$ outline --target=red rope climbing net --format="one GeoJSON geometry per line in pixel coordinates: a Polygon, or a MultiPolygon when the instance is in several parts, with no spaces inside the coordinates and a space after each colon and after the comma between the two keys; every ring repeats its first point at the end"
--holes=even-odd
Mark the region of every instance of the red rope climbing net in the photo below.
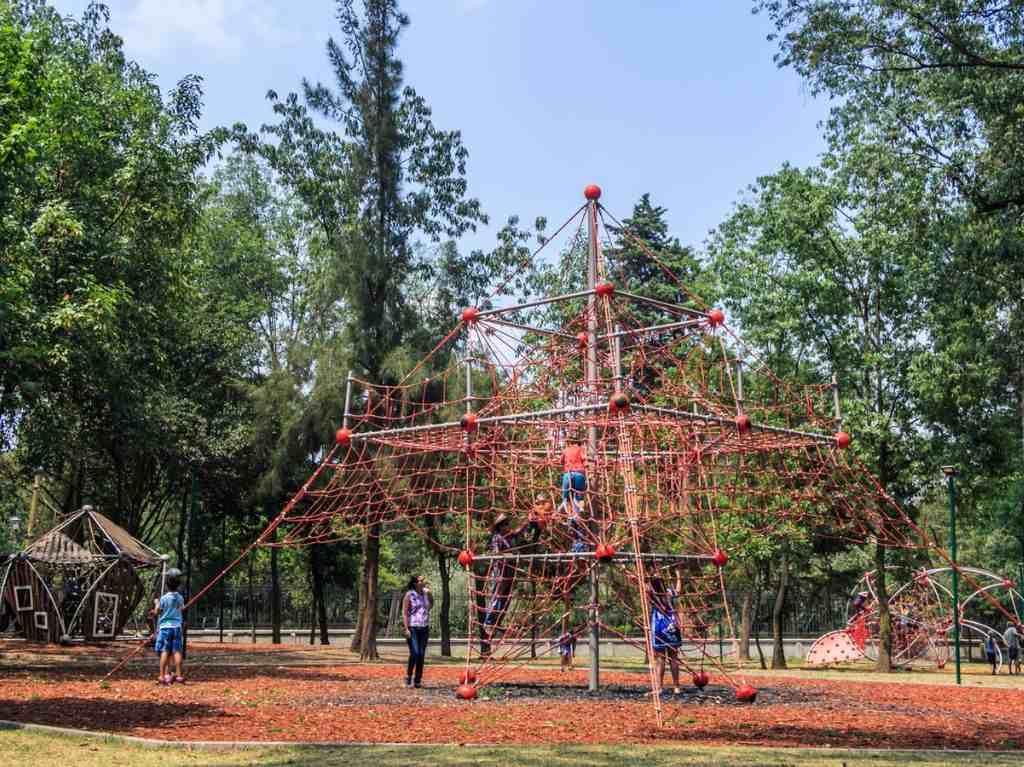
{"type": "MultiPolygon", "coordinates": [[[[537,655],[565,653],[575,640],[596,631],[634,644],[647,653],[656,717],[661,722],[660,686],[651,646],[675,656],[700,687],[707,683],[704,667],[712,667],[746,699],[755,692],[729,674],[709,642],[709,628],[722,620],[732,628],[722,571],[732,545],[753,535],[768,536],[794,529],[860,543],[870,539],[898,547],[926,545],[926,539],[863,467],[847,455],[832,385],[796,386],[780,379],[726,327],[723,314],[678,285],[677,302],[650,298],[643,285],[612,284],[606,258],[605,211],[588,190],[588,201],[558,231],[577,232],[574,242],[585,249],[590,273],[570,292],[509,306],[466,309],[454,329],[398,384],[351,379],[344,426],[316,472],[253,545],[299,546],[411,530],[433,548],[459,558],[469,595],[468,652],[461,697],[473,697],[478,687],[499,681],[537,655]],[[564,491],[563,452],[576,439],[585,452],[584,472],[564,491]]],[[[619,223],[616,231],[673,277],[652,250],[619,223]]]]}

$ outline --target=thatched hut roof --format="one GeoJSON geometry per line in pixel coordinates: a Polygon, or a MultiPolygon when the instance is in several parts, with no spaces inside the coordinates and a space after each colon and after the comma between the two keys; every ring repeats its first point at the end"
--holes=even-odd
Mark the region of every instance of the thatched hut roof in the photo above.
{"type": "Polygon", "coordinates": [[[31,543],[22,551],[22,555],[32,560],[56,564],[82,564],[116,558],[129,559],[138,566],[154,566],[160,564],[161,559],[158,553],[131,535],[123,528],[88,505],[73,514],[56,527],[31,543]]]}

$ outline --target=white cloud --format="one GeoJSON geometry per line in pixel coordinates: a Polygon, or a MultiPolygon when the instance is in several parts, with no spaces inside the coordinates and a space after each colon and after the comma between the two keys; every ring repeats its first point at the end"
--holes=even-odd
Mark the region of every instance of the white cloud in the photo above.
{"type": "Polygon", "coordinates": [[[199,48],[227,57],[238,56],[246,46],[281,43],[284,36],[280,22],[266,0],[135,0],[125,12],[117,13],[117,8],[111,22],[125,40],[128,47],[144,54],[156,55],[176,49],[185,52],[199,48]]]}

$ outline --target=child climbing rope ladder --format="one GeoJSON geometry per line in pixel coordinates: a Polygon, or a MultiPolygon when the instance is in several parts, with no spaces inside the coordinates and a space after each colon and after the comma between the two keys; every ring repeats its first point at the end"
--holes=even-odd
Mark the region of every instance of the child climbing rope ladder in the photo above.
{"type": "Polygon", "coordinates": [[[585,550],[583,516],[583,505],[587,487],[586,470],[586,451],[578,437],[569,438],[567,446],[562,453],[563,472],[562,483],[563,498],[561,507],[568,517],[568,522],[573,541],[572,552],[576,554],[585,550]]]}

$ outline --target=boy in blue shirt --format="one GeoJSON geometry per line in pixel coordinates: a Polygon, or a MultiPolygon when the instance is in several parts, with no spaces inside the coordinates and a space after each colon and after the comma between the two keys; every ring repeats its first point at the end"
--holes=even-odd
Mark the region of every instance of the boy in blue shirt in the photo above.
{"type": "Polygon", "coordinates": [[[167,686],[172,683],[170,672],[170,658],[173,653],[176,674],[173,681],[183,684],[182,665],[183,637],[182,630],[182,610],[184,606],[184,600],[179,591],[181,575],[178,570],[169,570],[167,576],[167,591],[155,603],[153,614],[157,616],[157,633],[155,649],[160,656],[159,683],[167,686]]]}

